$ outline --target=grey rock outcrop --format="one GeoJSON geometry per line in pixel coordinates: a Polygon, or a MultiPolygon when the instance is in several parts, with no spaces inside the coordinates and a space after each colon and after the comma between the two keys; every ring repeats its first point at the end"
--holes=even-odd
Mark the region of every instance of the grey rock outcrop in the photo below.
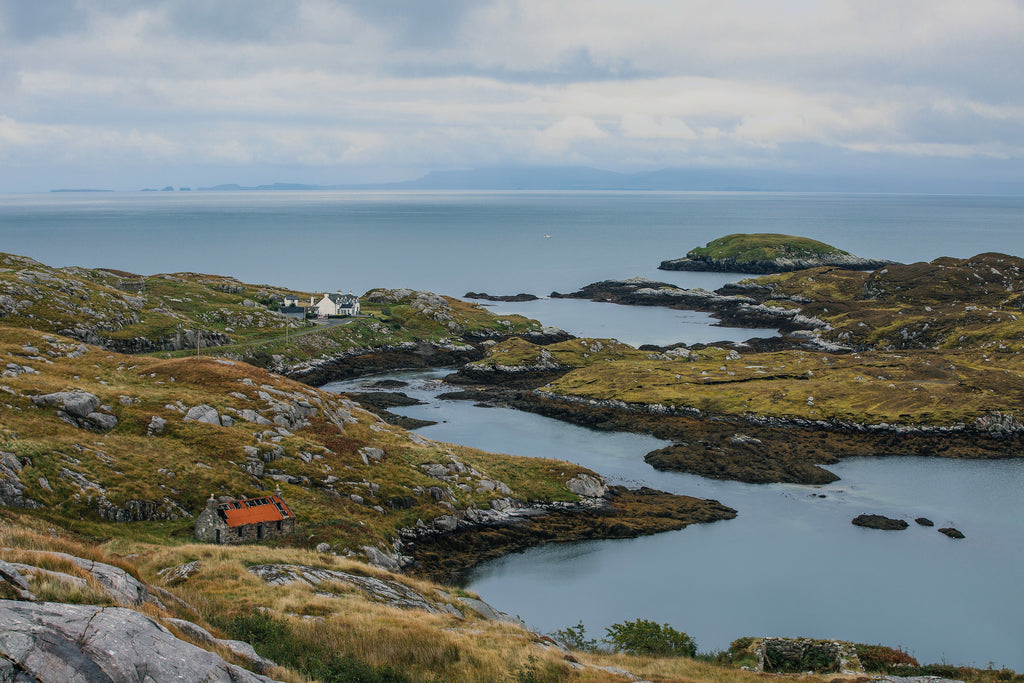
{"type": "Polygon", "coordinates": [[[28,583],[22,575],[18,567],[10,563],[0,560],[0,582],[8,584],[21,600],[26,600],[33,601],[37,598],[31,593],[28,583]]]}
{"type": "Polygon", "coordinates": [[[158,416],[154,416],[153,415],[147,428],[147,435],[150,436],[162,432],[166,425],[166,419],[158,416]]]}
{"type": "Polygon", "coordinates": [[[220,417],[216,409],[206,404],[202,404],[189,409],[184,418],[185,421],[195,421],[208,424],[217,425],[221,425],[220,417]]]}
{"type": "Polygon", "coordinates": [[[566,482],[566,487],[572,492],[578,495],[591,498],[601,498],[607,493],[607,487],[603,481],[597,477],[585,473],[581,473],[566,482]]]}
{"type": "Polygon", "coordinates": [[[369,464],[372,462],[377,463],[385,458],[385,451],[379,448],[367,446],[359,449],[358,452],[362,459],[364,464],[369,464]]]}
{"type": "Polygon", "coordinates": [[[252,645],[244,641],[221,639],[216,638],[205,629],[190,621],[172,618],[168,618],[167,622],[171,624],[181,632],[196,641],[212,647],[221,646],[226,648],[234,654],[245,661],[251,668],[259,673],[266,673],[277,666],[276,663],[259,655],[255,650],[252,645]]]}
{"type": "Polygon", "coordinates": [[[58,405],[65,412],[74,417],[85,418],[100,406],[101,400],[92,393],[81,391],[73,391],[71,392],[58,392],[31,397],[35,405],[58,405]]]}
{"type": "Polygon", "coordinates": [[[348,584],[361,590],[372,600],[402,609],[416,609],[438,614],[452,612],[448,607],[401,583],[388,579],[363,576],[337,570],[296,565],[259,565],[248,568],[251,572],[271,585],[283,585],[289,583],[301,582],[313,586],[338,582],[348,584]]]}
{"type": "Polygon", "coordinates": [[[20,480],[20,473],[23,468],[23,464],[14,453],[6,452],[0,452],[0,505],[21,508],[38,508],[40,504],[24,495],[26,487],[20,480]]]}
{"type": "Polygon", "coordinates": [[[101,399],[92,393],[81,391],[68,391],[32,396],[32,401],[39,406],[54,405],[58,407],[57,415],[66,422],[80,428],[99,430],[108,430],[117,425],[117,418],[111,414],[97,411],[101,404],[101,399]]]}
{"type": "Polygon", "coordinates": [[[271,679],[226,662],[219,656],[180,639],[149,617],[130,609],[53,603],[32,603],[0,600],[0,622],[4,625],[0,633],[0,680],[26,682],[61,681],[67,683],[92,683],[96,681],[154,683],[193,681],[233,683],[273,683],[271,679]]]}
{"type": "Polygon", "coordinates": [[[130,606],[140,606],[146,602],[159,604],[157,600],[151,596],[146,586],[121,568],[107,564],[74,556],[66,553],[43,551],[36,551],[37,555],[42,558],[58,558],[72,563],[93,576],[108,595],[119,604],[130,606]]]}

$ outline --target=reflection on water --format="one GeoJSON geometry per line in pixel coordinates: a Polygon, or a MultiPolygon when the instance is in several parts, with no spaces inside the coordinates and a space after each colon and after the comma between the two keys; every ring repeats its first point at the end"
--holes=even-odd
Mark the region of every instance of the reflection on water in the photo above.
{"type": "MultiPolygon", "coordinates": [[[[566,459],[598,471],[613,481],[719,500],[740,511],[736,519],[638,539],[586,542],[537,548],[486,563],[470,574],[467,586],[500,609],[518,615],[538,630],[549,632],[583,621],[593,638],[613,623],[640,617],[669,623],[694,637],[702,649],[724,649],[733,638],[749,635],[813,636],[903,646],[922,661],[986,666],[990,661],[1024,671],[1024,518],[1024,460],[980,461],[916,458],[855,458],[828,467],[842,478],[829,486],[753,485],[652,470],[641,457],[666,442],[644,435],[604,433],[509,409],[480,409],[464,401],[434,400],[436,394],[452,389],[436,381],[444,371],[391,374],[414,383],[400,390],[431,403],[393,410],[440,423],[418,431],[424,436],[500,452],[566,459]],[[911,520],[906,531],[886,532],[855,527],[849,521],[864,511],[911,520]],[[911,521],[919,515],[961,529],[968,537],[957,542],[911,521]]],[[[380,378],[328,385],[336,391],[380,378]]]]}

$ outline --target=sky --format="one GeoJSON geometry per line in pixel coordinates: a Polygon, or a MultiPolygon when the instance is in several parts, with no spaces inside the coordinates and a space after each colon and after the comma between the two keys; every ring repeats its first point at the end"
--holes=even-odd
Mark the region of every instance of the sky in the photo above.
{"type": "Polygon", "coordinates": [[[0,192],[44,191],[65,186],[117,189],[287,182],[326,184],[406,180],[434,170],[505,166],[584,166],[627,172],[674,168],[756,169],[806,174],[932,176],[1002,187],[1024,178],[1024,0],[246,0],[0,0],[0,192]]]}

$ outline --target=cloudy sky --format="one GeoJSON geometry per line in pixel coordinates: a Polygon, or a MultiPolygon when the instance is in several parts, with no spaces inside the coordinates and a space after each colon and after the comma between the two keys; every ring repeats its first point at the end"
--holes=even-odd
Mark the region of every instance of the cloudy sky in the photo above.
{"type": "Polygon", "coordinates": [[[62,186],[136,189],[145,186],[288,182],[326,184],[411,179],[431,170],[500,166],[584,165],[619,171],[715,167],[835,174],[916,173],[1002,182],[1024,178],[1024,0],[320,0],[0,0],[0,191],[40,191],[62,186]]]}

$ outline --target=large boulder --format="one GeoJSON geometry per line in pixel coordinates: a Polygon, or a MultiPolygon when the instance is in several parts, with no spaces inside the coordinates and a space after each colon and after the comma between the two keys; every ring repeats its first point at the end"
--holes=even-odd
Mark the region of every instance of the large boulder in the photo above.
{"type": "Polygon", "coordinates": [[[76,418],[85,419],[98,408],[102,401],[92,393],[81,391],[73,391],[69,392],[58,392],[31,397],[35,405],[58,405],[63,411],[76,418]]]}
{"type": "Polygon", "coordinates": [[[221,425],[220,417],[216,409],[206,404],[203,404],[190,408],[184,417],[184,421],[194,421],[216,425],[221,425]]]}
{"type": "Polygon", "coordinates": [[[114,415],[97,411],[101,404],[101,399],[95,395],[84,391],[67,391],[33,396],[32,401],[38,406],[54,405],[58,407],[57,415],[63,420],[76,427],[97,430],[108,430],[117,425],[118,420],[114,415]]]}
{"type": "Polygon", "coordinates": [[[604,482],[599,478],[590,474],[581,473],[569,480],[566,484],[567,488],[572,492],[580,496],[592,498],[601,498],[606,494],[607,488],[604,482]]]}
{"type": "Polygon", "coordinates": [[[1,600],[0,606],[0,681],[87,683],[97,681],[163,683],[194,681],[233,683],[274,683],[271,679],[226,662],[221,657],[175,637],[172,633],[149,617],[131,609],[54,603],[32,603],[1,600]]]}

